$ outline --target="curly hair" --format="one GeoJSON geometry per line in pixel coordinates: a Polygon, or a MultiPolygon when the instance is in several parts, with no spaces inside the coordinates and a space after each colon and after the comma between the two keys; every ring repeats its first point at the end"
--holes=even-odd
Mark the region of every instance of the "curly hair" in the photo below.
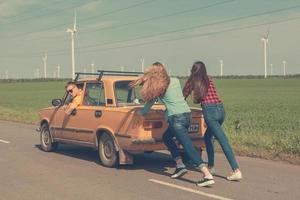
{"type": "Polygon", "coordinates": [[[146,70],[144,74],[140,79],[142,80],[143,86],[141,90],[141,94],[143,98],[144,101],[150,101],[158,97],[162,97],[165,93],[168,87],[170,82],[170,78],[167,73],[164,67],[164,65],[158,62],[155,62],[146,70]]]}

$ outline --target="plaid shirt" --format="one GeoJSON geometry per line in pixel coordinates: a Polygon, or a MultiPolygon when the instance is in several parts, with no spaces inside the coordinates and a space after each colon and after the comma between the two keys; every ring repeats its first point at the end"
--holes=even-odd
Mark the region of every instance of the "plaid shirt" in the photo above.
{"type": "Polygon", "coordinates": [[[201,104],[213,104],[222,103],[222,102],[219,98],[217,94],[216,89],[213,82],[211,77],[209,76],[208,75],[209,81],[208,91],[206,96],[201,102],[201,104]]]}

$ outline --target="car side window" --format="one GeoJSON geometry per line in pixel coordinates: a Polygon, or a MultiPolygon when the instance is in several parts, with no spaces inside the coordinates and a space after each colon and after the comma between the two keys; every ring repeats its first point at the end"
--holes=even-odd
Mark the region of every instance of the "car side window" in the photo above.
{"type": "Polygon", "coordinates": [[[85,90],[84,95],[83,105],[90,106],[105,106],[105,99],[103,85],[100,83],[87,83],[86,86],[85,90]]]}
{"type": "Polygon", "coordinates": [[[132,105],[144,103],[141,99],[139,90],[141,89],[141,86],[138,86],[134,88],[131,88],[127,85],[132,81],[119,81],[115,83],[115,87],[116,101],[118,105],[132,105]]]}

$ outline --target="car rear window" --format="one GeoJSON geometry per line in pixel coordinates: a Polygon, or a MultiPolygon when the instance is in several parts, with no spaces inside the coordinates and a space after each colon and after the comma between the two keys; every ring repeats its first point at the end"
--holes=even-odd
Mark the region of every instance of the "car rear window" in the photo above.
{"type": "Polygon", "coordinates": [[[127,85],[132,81],[119,81],[115,83],[115,87],[116,101],[118,106],[136,105],[143,104],[144,104],[144,102],[141,97],[140,94],[141,86],[138,86],[134,88],[131,88],[127,85]]]}

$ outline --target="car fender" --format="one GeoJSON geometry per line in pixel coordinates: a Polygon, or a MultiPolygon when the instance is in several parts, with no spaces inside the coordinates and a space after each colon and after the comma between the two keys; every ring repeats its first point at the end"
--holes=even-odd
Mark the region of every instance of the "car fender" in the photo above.
{"type": "Polygon", "coordinates": [[[113,138],[115,145],[115,146],[118,152],[120,150],[120,146],[117,140],[116,139],[115,135],[114,134],[113,135],[114,131],[108,127],[102,126],[101,126],[97,127],[97,128],[95,136],[95,143],[97,148],[99,144],[98,143],[99,138],[103,132],[107,133],[108,134],[113,138]]]}
{"type": "MultiPolygon", "coordinates": [[[[47,118],[43,118],[39,123],[39,129],[38,127],[37,132],[39,132],[40,134],[41,128],[44,124],[47,124],[48,128],[49,126],[49,119],[47,118]]],[[[51,142],[54,142],[52,132],[50,127],[49,129],[51,136],[51,142]]]]}

